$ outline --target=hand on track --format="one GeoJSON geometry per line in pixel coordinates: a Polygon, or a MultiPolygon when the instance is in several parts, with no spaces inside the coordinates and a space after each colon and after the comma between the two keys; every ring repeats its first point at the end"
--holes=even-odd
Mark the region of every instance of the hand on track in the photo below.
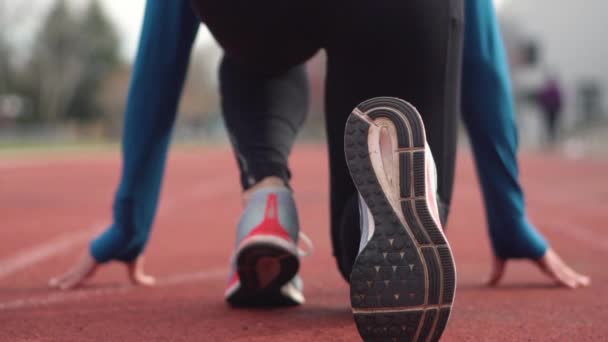
{"type": "MultiPolygon", "coordinates": [[[[101,266],[90,254],[86,253],[69,271],[62,275],[50,279],[49,286],[63,290],[67,290],[76,288],[80,286],[87,280],[94,275],[97,269],[101,266]]],[[[155,278],[146,274],[143,269],[143,257],[140,257],[133,262],[126,264],[128,276],[132,284],[144,286],[152,286],[156,283],[155,278]]]]}
{"type": "MultiPolygon", "coordinates": [[[[541,271],[543,272],[555,281],[558,285],[572,289],[589,286],[591,282],[590,278],[575,271],[566,264],[553,249],[549,248],[543,257],[534,261],[541,271]]],[[[497,286],[504,276],[506,268],[507,260],[495,258],[491,275],[487,283],[490,286],[497,286]]]]}

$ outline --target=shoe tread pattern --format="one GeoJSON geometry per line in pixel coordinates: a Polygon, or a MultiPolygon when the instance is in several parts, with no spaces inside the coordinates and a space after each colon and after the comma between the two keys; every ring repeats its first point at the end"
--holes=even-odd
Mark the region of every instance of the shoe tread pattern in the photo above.
{"type": "Polygon", "coordinates": [[[395,123],[400,148],[404,150],[425,147],[424,129],[419,114],[408,104],[395,98],[377,98],[358,105],[358,110],[367,114],[368,121],[353,113],[348,119],[345,132],[345,154],[352,179],[371,212],[375,223],[374,234],[355,260],[351,277],[351,301],[358,329],[365,341],[413,341],[418,332],[418,341],[440,338],[449,316],[449,311],[439,310],[439,302],[450,305],[453,298],[455,276],[451,254],[439,228],[432,220],[425,202],[418,203],[411,195],[426,195],[424,152],[404,152],[399,160],[401,184],[400,193],[411,198],[403,201],[401,206],[405,217],[410,218],[406,223],[415,240],[410,237],[385,195],[375,175],[369,155],[368,138],[371,120],[384,117],[395,123]],[[389,108],[393,108],[405,115],[396,114],[389,108]],[[448,268],[447,273],[443,275],[442,268],[448,268]],[[394,324],[401,319],[404,324],[394,324]],[[442,297],[442,287],[445,292],[442,297]]]}

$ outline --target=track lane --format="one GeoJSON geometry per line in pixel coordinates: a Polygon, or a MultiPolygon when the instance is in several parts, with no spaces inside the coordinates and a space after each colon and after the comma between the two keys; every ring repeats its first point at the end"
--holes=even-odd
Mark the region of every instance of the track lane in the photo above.
{"type": "MultiPolygon", "coordinates": [[[[148,269],[166,283],[152,289],[134,289],[124,285],[124,270],[116,264],[102,271],[90,286],[80,291],[88,295],[55,292],[45,289],[43,284],[50,275],[63,271],[80,252],[77,247],[64,254],[51,257],[0,280],[0,340],[22,341],[160,340],[295,340],[357,340],[348,305],[348,289],[338,276],[330,252],[328,226],[327,173],[321,165],[327,163],[323,147],[305,146],[296,149],[292,164],[295,180],[294,184],[303,228],[316,242],[316,255],[302,262],[308,303],[302,308],[274,310],[233,310],[224,305],[222,298],[225,282],[221,267],[227,267],[240,206],[238,185],[225,180],[216,183],[225,190],[209,199],[193,197],[177,201],[175,208],[159,215],[154,236],[147,252],[148,269]],[[6,303],[41,301],[40,303],[8,307],[6,303]],[[216,276],[196,278],[206,272],[216,276]],[[48,297],[65,299],[43,302],[48,297]]],[[[489,251],[480,199],[470,158],[466,153],[459,161],[453,213],[448,232],[457,260],[459,287],[452,319],[443,341],[484,340],[504,341],[521,340],[600,340],[608,335],[603,319],[608,316],[608,277],[604,262],[608,252],[602,247],[608,236],[603,226],[608,216],[597,208],[606,203],[608,163],[579,161],[575,166],[568,161],[527,154],[521,164],[531,217],[568,261],[593,277],[592,288],[575,291],[554,288],[527,262],[517,262],[509,266],[505,287],[488,289],[479,286],[489,271],[489,251]],[[586,177],[572,177],[582,171],[586,177]],[[562,209],[565,203],[571,203],[567,210],[562,209]]],[[[208,164],[202,156],[217,152],[205,150],[173,155],[163,198],[190,188],[203,178],[216,175],[203,171],[208,164]]],[[[53,198],[49,195],[37,208],[29,209],[50,225],[62,223],[61,216],[69,213],[69,204],[53,215],[40,209],[53,198]]],[[[222,151],[214,161],[215,170],[237,178],[233,157],[222,151]]],[[[111,185],[119,162],[115,160],[102,167],[95,163],[89,167],[105,175],[98,182],[111,185]]],[[[112,189],[78,200],[108,208],[112,189]]],[[[26,238],[1,243],[15,250],[23,250],[34,244],[26,238]]],[[[23,198],[36,195],[36,190],[23,187],[23,198]]],[[[87,212],[79,222],[92,221],[95,213],[87,212]]],[[[17,215],[9,221],[16,226],[26,219],[17,215]]],[[[0,239],[10,235],[3,224],[0,228],[0,239]]],[[[27,223],[26,229],[35,232],[40,228],[27,223]]],[[[84,182],[82,177],[72,183],[84,182]]]]}

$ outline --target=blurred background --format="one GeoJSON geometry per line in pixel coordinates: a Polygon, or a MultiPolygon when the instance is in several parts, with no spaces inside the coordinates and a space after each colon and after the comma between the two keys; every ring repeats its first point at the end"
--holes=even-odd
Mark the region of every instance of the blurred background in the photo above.
{"type": "MultiPolygon", "coordinates": [[[[145,2],[141,0],[118,1],[114,0],[0,0],[0,151],[41,146],[62,147],[115,144],[120,140],[123,110],[145,2]]],[[[605,15],[608,11],[608,3],[600,0],[587,0],[583,3],[563,0],[495,0],[508,49],[517,103],[521,142],[524,149],[544,149],[548,147],[572,157],[588,155],[607,156],[602,148],[608,145],[608,49],[604,36],[608,31],[605,15]]],[[[180,110],[175,139],[181,143],[207,144],[225,142],[225,137],[219,107],[216,76],[216,67],[221,53],[209,33],[203,28],[199,34],[180,110]]],[[[322,105],[324,57],[321,52],[309,65],[313,102],[303,139],[316,140],[323,138],[322,105]]]]}

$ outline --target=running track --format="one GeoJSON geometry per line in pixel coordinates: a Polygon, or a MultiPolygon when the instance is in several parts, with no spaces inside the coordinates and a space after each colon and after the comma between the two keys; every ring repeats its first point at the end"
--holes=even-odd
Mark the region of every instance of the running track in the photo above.
{"type": "MultiPolygon", "coordinates": [[[[299,146],[293,158],[294,183],[303,229],[316,243],[316,253],[303,261],[302,272],[305,280],[307,304],[301,308],[266,310],[232,310],[222,300],[228,262],[241,205],[235,163],[227,149],[179,149],[172,154],[154,235],[147,251],[147,270],[159,278],[160,284],[151,290],[126,286],[123,267],[113,264],[102,270],[87,287],[73,292],[50,291],[45,284],[51,276],[62,272],[82,253],[90,236],[108,222],[111,201],[121,162],[117,151],[20,158],[0,157],[0,341],[270,341],[357,341],[358,337],[349,309],[348,289],[335,270],[329,242],[326,156],[321,146],[299,146]]],[[[568,161],[555,156],[523,155],[522,170],[531,217],[563,256],[577,269],[592,276],[592,288],[574,291],[556,288],[526,262],[510,264],[505,285],[497,289],[487,289],[481,285],[489,270],[490,256],[479,192],[469,154],[463,151],[459,157],[453,212],[448,231],[458,265],[458,290],[452,318],[443,341],[608,341],[608,229],[608,161],[568,161]]]]}

